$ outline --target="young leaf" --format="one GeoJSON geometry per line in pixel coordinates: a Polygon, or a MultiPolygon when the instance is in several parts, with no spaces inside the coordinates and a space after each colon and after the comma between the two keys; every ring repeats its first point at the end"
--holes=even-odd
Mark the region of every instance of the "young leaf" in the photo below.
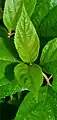
{"type": "Polygon", "coordinates": [[[17,22],[20,16],[22,8],[23,0],[6,0],[5,2],[5,6],[4,11],[3,20],[5,25],[8,29],[9,31],[14,30],[15,30],[17,22]]]}
{"type": "Polygon", "coordinates": [[[38,93],[41,85],[43,81],[42,71],[40,67],[38,65],[34,64],[30,66],[27,65],[23,63],[18,64],[15,68],[14,71],[16,78],[18,81],[21,86],[22,84],[22,87],[29,89],[34,95],[35,93],[35,97],[38,101],[38,93]]]}
{"type": "Polygon", "coordinates": [[[31,20],[32,18],[33,23],[35,26],[37,30],[39,36],[41,36],[39,37],[43,36],[45,37],[50,36],[48,37],[53,36],[53,37],[57,36],[57,0],[37,0],[37,3],[33,14],[31,20]]]}
{"type": "Polygon", "coordinates": [[[25,62],[28,63],[34,62],[37,58],[39,53],[39,47],[40,47],[39,43],[39,39],[37,35],[36,31],[32,23],[29,18],[24,6],[23,5],[22,13],[17,25],[16,29],[15,38],[14,40],[15,46],[21,59],[25,62]]]}
{"type": "Polygon", "coordinates": [[[54,92],[51,88],[47,89],[49,88],[41,88],[43,89],[40,89],[39,97],[42,96],[40,97],[44,97],[45,101],[44,103],[43,99],[41,102],[41,98],[39,102],[40,103],[36,103],[32,94],[31,93],[27,94],[27,95],[24,100],[19,109],[16,115],[15,120],[56,120],[57,118],[57,114],[56,113],[57,109],[56,104],[57,106],[57,94],[55,93],[54,92]],[[44,89],[44,93],[43,90],[44,89]]]}
{"type": "Polygon", "coordinates": [[[47,43],[42,52],[41,59],[40,58],[40,63],[43,69],[50,74],[52,74],[54,78],[52,85],[55,91],[56,90],[57,92],[57,38],[54,38],[54,39],[47,43]]]}
{"type": "Polygon", "coordinates": [[[34,1],[30,0],[24,0],[25,7],[27,12],[30,17],[34,11],[36,4],[37,0],[32,0],[34,1]]]}

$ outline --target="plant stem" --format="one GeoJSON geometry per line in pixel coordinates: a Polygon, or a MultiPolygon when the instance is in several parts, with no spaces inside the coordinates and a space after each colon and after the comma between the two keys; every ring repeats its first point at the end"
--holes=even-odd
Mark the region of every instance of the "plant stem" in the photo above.
{"type": "Polygon", "coordinates": [[[49,77],[49,82],[50,80],[53,76],[52,75],[49,77]]]}
{"type": "Polygon", "coordinates": [[[50,79],[53,77],[51,76],[50,75],[49,79],[45,73],[43,73],[43,75],[47,83],[47,85],[51,86],[50,81],[50,79]]]}
{"type": "Polygon", "coordinates": [[[9,38],[16,33],[13,32],[13,33],[10,32],[12,31],[8,32],[8,38],[9,38]]]}
{"type": "Polygon", "coordinates": [[[11,34],[11,30],[9,33],[8,31],[8,38],[10,38],[11,34]]]}
{"type": "Polygon", "coordinates": [[[21,94],[21,92],[18,92],[18,100],[20,100],[21,94]]]}
{"type": "Polygon", "coordinates": [[[13,95],[11,95],[11,102],[13,98],[13,95]]]}

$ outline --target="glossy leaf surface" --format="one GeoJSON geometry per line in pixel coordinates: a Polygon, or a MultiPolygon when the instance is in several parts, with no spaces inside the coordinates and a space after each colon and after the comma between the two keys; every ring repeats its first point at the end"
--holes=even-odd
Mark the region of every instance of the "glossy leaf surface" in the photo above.
{"type": "Polygon", "coordinates": [[[37,3],[33,14],[31,19],[32,19],[33,22],[35,26],[40,37],[43,36],[41,37],[45,36],[43,37],[49,37],[53,36],[53,37],[57,36],[57,31],[56,33],[57,29],[57,0],[37,0],[37,3]]]}
{"type": "Polygon", "coordinates": [[[54,79],[53,78],[53,82],[52,85],[55,91],[57,92],[57,38],[54,38],[54,39],[47,43],[42,52],[41,59],[40,58],[40,63],[44,71],[45,71],[50,74],[52,74],[54,79]]]}
{"type": "Polygon", "coordinates": [[[25,7],[29,16],[31,16],[34,11],[36,4],[37,0],[32,0],[34,1],[30,0],[24,0],[25,7]]]}
{"type": "Polygon", "coordinates": [[[57,98],[57,94],[55,93],[54,92],[51,88],[41,88],[39,93],[39,97],[40,97],[39,103],[36,103],[32,94],[30,93],[26,96],[24,100],[19,109],[15,118],[15,120],[22,120],[20,119],[25,120],[56,120],[57,118],[57,114],[56,113],[57,109],[56,104],[57,106],[57,100],[56,102],[57,98]],[[44,98],[43,100],[41,99],[44,98]],[[25,110],[24,108],[25,106],[25,110]]]}

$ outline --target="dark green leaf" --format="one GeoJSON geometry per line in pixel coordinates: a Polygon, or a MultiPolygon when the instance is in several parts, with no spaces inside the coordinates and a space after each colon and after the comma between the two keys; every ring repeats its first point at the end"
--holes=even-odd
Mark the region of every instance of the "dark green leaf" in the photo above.
{"type": "Polygon", "coordinates": [[[1,28],[0,29],[0,97],[4,97],[8,95],[11,95],[13,91],[15,91],[18,84],[18,81],[16,81],[13,75],[13,67],[10,68],[11,63],[12,65],[12,66],[18,63],[16,62],[18,61],[19,63],[18,59],[17,61],[15,57],[14,58],[15,54],[15,52],[13,55],[13,48],[11,47],[14,47],[10,45],[13,45],[8,43],[10,43],[8,38],[7,35],[7,31],[5,29],[1,28]],[[9,66],[9,69],[7,69],[7,66],[9,66]]]}
{"type": "Polygon", "coordinates": [[[5,1],[5,0],[0,0],[0,5],[3,9],[5,1]]]}
{"type": "Polygon", "coordinates": [[[32,20],[36,28],[39,35],[40,36],[45,36],[46,37],[51,36],[55,37],[53,36],[57,36],[57,0],[37,0],[37,2],[34,12],[32,16],[32,20]]]}
{"type": "Polygon", "coordinates": [[[48,88],[44,87],[46,88],[41,88],[39,93],[39,97],[40,97],[39,103],[35,103],[37,102],[35,101],[33,95],[30,93],[26,96],[17,113],[15,120],[57,120],[57,94],[50,88],[48,88]],[[42,97],[46,100],[45,101],[41,99],[42,97]]]}
{"type": "Polygon", "coordinates": [[[37,0],[32,0],[34,1],[30,0],[24,0],[25,7],[29,16],[31,16],[34,11],[36,4],[37,0]]]}
{"type": "Polygon", "coordinates": [[[43,70],[50,74],[52,74],[54,78],[53,81],[52,85],[55,91],[56,90],[57,92],[57,38],[54,38],[54,39],[47,43],[47,44],[44,48],[42,52],[42,53],[40,61],[41,67],[42,65],[43,70]]]}
{"type": "MultiPolygon", "coordinates": [[[[10,64],[8,66],[6,65],[6,67],[5,67],[5,72],[1,74],[4,75],[4,77],[0,78],[0,99],[1,97],[5,97],[5,96],[11,96],[17,92],[20,92],[21,91],[21,86],[18,84],[18,81],[16,80],[15,76],[14,76],[13,69],[15,68],[13,67],[14,63],[12,65],[10,64]],[[12,66],[13,68],[10,69],[10,66],[12,66]],[[7,68],[7,67],[9,67],[7,68]],[[8,70],[8,71],[7,71],[8,70]],[[10,70],[10,71],[9,71],[10,70]]],[[[2,64],[2,63],[1,63],[2,64]]]]}
{"type": "Polygon", "coordinates": [[[8,38],[8,34],[6,29],[3,28],[5,27],[0,27],[0,37],[4,38],[3,39],[3,42],[6,48],[11,54],[13,57],[14,55],[14,58],[19,60],[20,59],[16,50],[15,47],[13,38],[8,38]]]}
{"type": "MultiPolygon", "coordinates": [[[[15,59],[8,50],[5,46],[3,42],[3,38],[1,36],[0,39],[0,83],[2,79],[6,84],[6,82],[4,80],[5,67],[9,64],[13,62],[16,62],[15,59]]],[[[1,82],[0,84],[1,86],[1,82]]]]}

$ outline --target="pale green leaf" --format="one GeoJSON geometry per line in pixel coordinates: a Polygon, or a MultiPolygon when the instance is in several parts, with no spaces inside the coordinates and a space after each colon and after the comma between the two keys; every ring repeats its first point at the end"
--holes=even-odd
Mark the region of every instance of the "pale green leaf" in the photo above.
{"type": "Polygon", "coordinates": [[[23,0],[6,0],[5,3],[4,12],[3,16],[3,20],[5,25],[8,29],[9,31],[14,30],[15,30],[17,22],[20,16],[22,8],[23,0]]]}
{"type": "Polygon", "coordinates": [[[36,31],[33,25],[28,16],[24,6],[23,5],[22,13],[17,25],[16,29],[15,38],[14,40],[15,46],[21,59],[25,62],[28,63],[34,62],[37,58],[39,53],[39,45],[40,47],[39,43],[39,39],[37,35],[36,31]]]}
{"type": "Polygon", "coordinates": [[[23,86],[22,87],[26,88],[32,92],[35,96],[35,98],[38,102],[38,94],[40,87],[42,84],[43,80],[42,71],[40,67],[38,65],[34,64],[30,66],[29,64],[29,66],[23,63],[18,64],[15,68],[14,71],[16,78],[17,79],[19,84],[23,86]]]}

